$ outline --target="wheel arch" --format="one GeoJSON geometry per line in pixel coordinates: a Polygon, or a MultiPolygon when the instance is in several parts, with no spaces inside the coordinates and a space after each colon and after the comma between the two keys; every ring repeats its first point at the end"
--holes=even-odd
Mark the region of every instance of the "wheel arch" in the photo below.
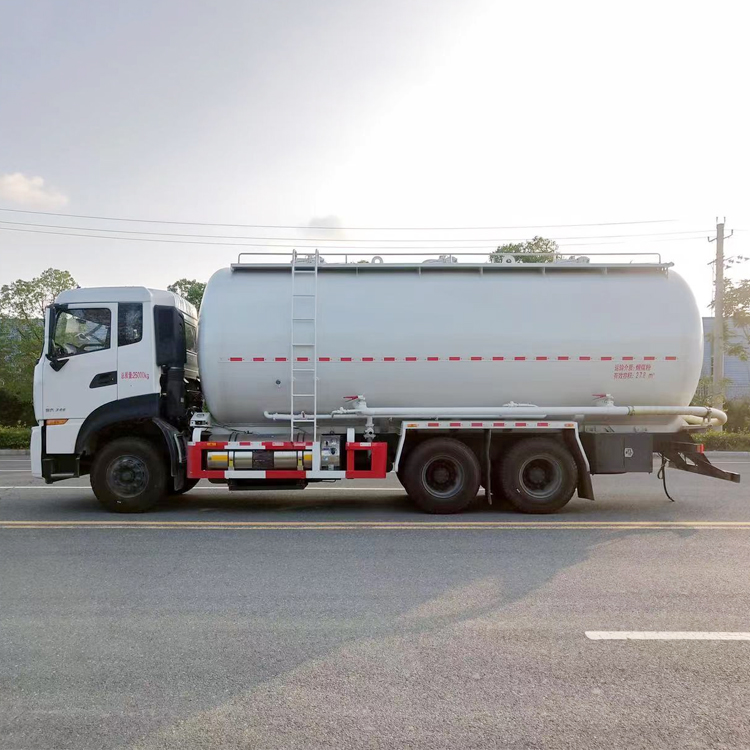
{"type": "Polygon", "coordinates": [[[184,437],[179,430],[159,416],[159,394],[147,394],[108,403],[92,412],[83,423],[76,441],[76,454],[80,459],[82,473],[88,473],[95,456],[102,447],[121,437],[139,437],[147,440],[163,453],[165,459],[169,464],[170,475],[176,479],[181,476],[180,487],[185,476],[186,450],[184,437]]]}

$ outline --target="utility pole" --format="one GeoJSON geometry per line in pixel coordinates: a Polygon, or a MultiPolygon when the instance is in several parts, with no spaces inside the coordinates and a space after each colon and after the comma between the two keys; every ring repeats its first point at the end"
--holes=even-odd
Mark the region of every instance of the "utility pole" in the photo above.
{"type": "Polygon", "coordinates": [[[724,256],[724,239],[725,217],[720,223],[717,216],[716,233],[716,238],[708,238],[709,242],[716,241],[715,278],[713,342],[712,348],[713,358],[713,387],[712,406],[719,409],[723,409],[724,401],[723,392],[724,382],[724,269],[725,265],[724,256]]]}

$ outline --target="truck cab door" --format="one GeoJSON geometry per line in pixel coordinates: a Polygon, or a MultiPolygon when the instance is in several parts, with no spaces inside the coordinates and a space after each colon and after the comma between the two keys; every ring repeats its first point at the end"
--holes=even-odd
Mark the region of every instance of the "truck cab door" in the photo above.
{"type": "Polygon", "coordinates": [[[48,421],[46,453],[73,453],[77,434],[83,421],[93,410],[118,398],[117,349],[113,334],[117,329],[117,305],[109,303],[82,303],[78,305],[53,306],[50,316],[48,341],[42,367],[42,418],[48,421]],[[50,425],[48,420],[60,420],[59,424],[50,425]]]}

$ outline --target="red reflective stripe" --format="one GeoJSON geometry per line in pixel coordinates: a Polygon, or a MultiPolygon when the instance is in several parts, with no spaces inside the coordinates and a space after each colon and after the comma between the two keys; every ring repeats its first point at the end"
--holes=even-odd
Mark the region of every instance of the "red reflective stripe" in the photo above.
{"type": "Polygon", "coordinates": [[[461,422],[451,422],[450,425],[452,427],[461,427],[461,422]]]}
{"type": "Polygon", "coordinates": [[[494,421],[493,426],[498,427],[504,427],[506,423],[502,422],[495,422],[494,421]]]}
{"type": "Polygon", "coordinates": [[[472,422],[471,425],[473,427],[479,427],[483,426],[483,423],[481,422],[472,422]]]}
{"type": "MultiPolygon", "coordinates": [[[[510,358],[516,361],[548,361],[553,358],[559,361],[568,361],[577,358],[564,355],[553,357],[544,355],[529,357],[524,355],[510,357],[500,356],[485,357],[481,356],[472,356],[466,357],[456,356],[442,357],[432,356],[423,358],[429,362],[442,361],[503,361],[510,358]]],[[[318,362],[330,362],[334,361],[349,362],[355,361],[368,362],[382,361],[389,362],[404,361],[411,362],[420,361],[418,356],[408,356],[403,358],[388,356],[383,358],[369,357],[354,358],[350,357],[319,357],[318,362]]],[[[601,361],[610,361],[617,359],[624,361],[632,361],[636,359],[641,359],[645,361],[653,361],[659,358],[655,356],[645,356],[641,357],[629,356],[616,357],[607,355],[598,357],[584,356],[577,357],[578,361],[590,361],[595,358],[601,361]]],[[[285,362],[290,360],[286,357],[265,357],[257,356],[252,358],[234,357],[229,357],[227,361],[234,362],[250,361],[255,362],[263,362],[268,361],[285,362]]],[[[310,357],[298,357],[295,361],[311,361],[310,357]]],[[[677,360],[678,356],[667,356],[663,359],[672,361],[677,360]]]]}
{"type": "Polygon", "coordinates": [[[527,423],[525,422],[516,422],[515,425],[517,427],[523,427],[527,426],[527,423]]]}
{"type": "Polygon", "coordinates": [[[266,479],[302,479],[306,477],[306,472],[302,470],[266,470],[266,479]]]}
{"type": "Polygon", "coordinates": [[[428,427],[439,427],[441,423],[437,422],[429,422],[428,425],[428,427]]]}
{"type": "Polygon", "coordinates": [[[549,427],[549,423],[547,422],[539,422],[536,424],[540,427],[549,427]]]}

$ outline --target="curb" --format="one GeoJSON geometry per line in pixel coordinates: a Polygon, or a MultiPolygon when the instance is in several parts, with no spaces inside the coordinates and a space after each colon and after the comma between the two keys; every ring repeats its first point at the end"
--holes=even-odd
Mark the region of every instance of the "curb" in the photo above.
{"type": "Polygon", "coordinates": [[[0,449],[0,456],[4,455],[8,455],[29,456],[31,452],[27,449],[0,449]]]}

